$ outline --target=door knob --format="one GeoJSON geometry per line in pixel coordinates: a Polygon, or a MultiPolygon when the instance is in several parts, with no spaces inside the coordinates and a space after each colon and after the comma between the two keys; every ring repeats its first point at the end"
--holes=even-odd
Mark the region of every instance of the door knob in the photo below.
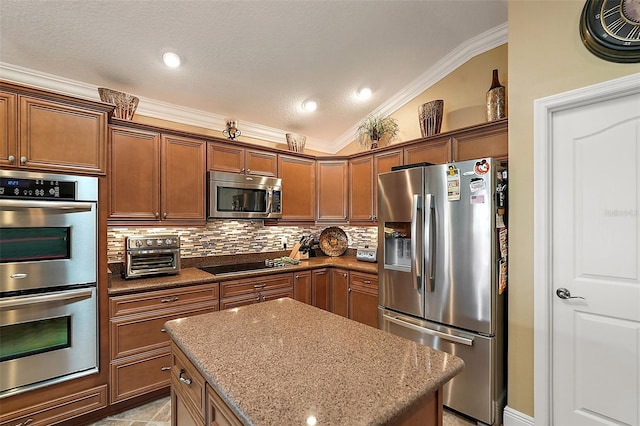
{"type": "Polygon", "coordinates": [[[564,299],[581,299],[585,300],[584,297],[576,296],[571,296],[571,294],[569,290],[565,288],[558,288],[556,292],[556,294],[559,298],[564,299]]]}

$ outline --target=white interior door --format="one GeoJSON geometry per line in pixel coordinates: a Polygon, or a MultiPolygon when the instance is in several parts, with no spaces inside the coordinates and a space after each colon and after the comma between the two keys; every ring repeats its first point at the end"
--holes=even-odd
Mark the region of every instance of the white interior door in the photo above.
{"type": "Polygon", "coordinates": [[[551,363],[552,423],[559,426],[616,425],[640,425],[640,94],[636,93],[558,111],[553,114],[551,134],[550,225],[551,307],[551,363]]]}

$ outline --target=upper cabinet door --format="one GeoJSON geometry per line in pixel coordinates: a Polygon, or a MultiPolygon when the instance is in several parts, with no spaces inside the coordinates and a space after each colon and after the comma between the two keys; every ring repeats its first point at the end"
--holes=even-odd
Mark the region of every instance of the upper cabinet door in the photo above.
{"type": "Polygon", "coordinates": [[[158,133],[118,127],[111,127],[110,138],[110,169],[109,178],[111,190],[110,195],[110,202],[109,219],[158,220],[160,215],[160,134],[158,133]]]}
{"type": "Polygon", "coordinates": [[[245,156],[245,174],[274,177],[277,177],[277,154],[270,152],[250,149],[246,149],[245,156]]]}
{"type": "Polygon", "coordinates": [[[297,221],[314,222],[315,208],[316,173],[315,160],[287,155],[278,155],[278,171],[279,176],[282,180],[282,205],[283,213],[280,222],[289,221],[297,221]]]}
{"type": "Polygon", "coordinates": [[[106,168],[107,115],[106,111],[93,110],[69,104],[24,96],[19,96],[20,107],[19,161],[20,167],[82,173],[105,174],[106,168]]]}
{"type": "Polygon", "coordinates": [[[206,142],[199,140],[167,135],[162,135],[161,170],[161,220],[205,220],[206,156],[206,142]]]}
{"type": "Polygon", "coordinates": [[[444,164],[452,161],[452,151],[450,139],[448,136],[443,138],[438,138],[404,148],[404,164],[413,164],[425,162],[435,164],[444,164]]]}
{"type": "Polygon", "coordinates": [[[348,164],[347,160],[322,160],[317,162],[317,187],[316,191],[317,197],[317,211],[316,220],[319,222],[347,223],[348,199],[348,193],[347,172],[348,164]]]}
{"type": "Polygon", "coordinates": [[[17,145],[17,95],[0,91],[0,165],[5,166],[13,166],[17,165],[19,161],[17,145]]]}
{"type": "Polygon", "coordinates": [[[377,176],[382,173],[390,172],[394,166],[403,165],[403,153],[402,149],[398,149],[380,153],[374,155],[373,161],[374,159],[373,188],[373,220],[377,222],[377,211],[378,181],[377,176]]]}
{"type": "Polygon", "coordinates": [[[372,222],[374,213],[373,206],[373,199],[374,195],[373,184],[373,155],[366,156],[349,159],[349,218],[350,222],[372,222]]]}
{"type": "Polygon", "coordinates": [[[488,157],[492,157],[498,160],[508,160],[508,123],[506,118],[496,123],[464,133],[452,136],[453,146],[453,155],[455,161],[461,161],[488,157]]]}
{"type": "Polygon", "coordinates": [[[243,148],[211,142],[207,143],[207,169],[211,170],[234,173],[244,173],[245,163],[244,157],[245,153],[243,148]]]}

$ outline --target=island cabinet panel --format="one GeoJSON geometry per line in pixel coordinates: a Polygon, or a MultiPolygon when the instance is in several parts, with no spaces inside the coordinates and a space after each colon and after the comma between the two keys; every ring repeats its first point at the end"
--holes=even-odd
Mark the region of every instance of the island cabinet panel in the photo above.
{"type": "Polygon", "coordinates": [[[18,155],[17,140],[18,142],[17,127],[17,95],[15,94],[0,91],[0,166],[13,166],[17,164],[18,155]]]}
{"type": "Polygon", "coordinates": [[[395,149],[375,154],[362,157],[357,157],[349,160],[349,222],[354,224],[373,225],[377,220],[377,178],[378,174],[391,171],[392,167],[403,164],[403,153],[402,149],[395,149]]]}
{"type": "Polygon", "coordinates": [[[491,126],[478,128],[453,137],[453,154],[455,161],[461,161],[488,157],[492,157],[499,160],[508,160],[508,128],[506,119],[491,126]]]}
{"type": "Polygon", "coordinates": [[[311,304],[316,307],[329,311],[330,309],[330,297],[331,293],[330,278],[330,274],[328,269],[324,268],[324,269],[313,270],[311,280],[311,304]]]}
{"type": "Polygon", "coordinates": [[[183,426],[182,420],[187,424],[191,424],[190,420],[195,422],[192,424],[201,425],[206,424],[206,406],[207,402],[206,393],[206,382],[204,378],[197,369],[191,362],[173,342],[171,348],[171,378],[172,408],[178,405],[183,405],[176,410],[172,409],[172,425],[183,426]]]}
{"type": "Polygon", "coordinates": [[[208,383],[206,384],[207,406],[207,426],[242,426],[243,424],[231,410],[213,388],[208,383]]]}
{"type": "Polygon", "coordinates": [[[170,339],[164,329],[164,322],[171,320],[211,312],[218,310],[218,283],[212,283],[165,290],[153,291],[110,297],[110,397],[113,404],[160,389],[167,388],[170,384],[171,359],[170,354],[170,339]]]}
{"type": "Polygon", "coordinates": [[[278,222],[314,222],[315,216],[315,207],[316,173],[315,160],[311,159],[286,155],[278,155],[278,174],[282,181],[282,217],[278,222]]]}
{"type": "Polygon", "coordinates": [[[7,413],[3,411],[0,415],[0,426],[16,426],[20,425],[27,426],[46,426],[68,422],[65,424],[73,424],[72,419],[97,410],[106,408],[108,403],[107,392],[107,384],[89,389],[79,392],[72,393],[63,397],[54,399],[42,404],[35,405],[19,410],[7,413]]]}
{"type": "Polygon", "coordinates": [[[376,275],[362,273],[352,271],[350,274],[349,299],[349,318],[354,320],[377,328],[378,324],[378,280],[376,275]]]}
{"type": "Polygon", "coordinates": [[[293,289],[294,299],[308,304],[312,304],[312,282],[311,271],[303,271],[294,273],[293,285],[293,289]]]}
{"type": "Polygon", "coordinates": [[[205,215],[206,159],[206,142],[199,140],[116,126],[110,126],[110,178],[111,192],[109,222],[116,224],[123,222],[147,221],[150,225],[168,221],[178,223],[204,223],[206,219],[205,215]]]}
{"type": "MultiPolygon", "coordinates": [[[[113,108],[95,102],[76,100],[62,96],[57,97],[53,94],[42,92],[43,97],[28,96],[0,88],[0,165],[8,167],[70,173],[102,175],[106,173],[106,156],[108,112],[113,108]]],[[[29,92],[38,92],[30,88],[29,92]]],[[[16,90],[22,90],[16,86],[16,90]]]]}
{"type": "Polygon", "coordinates": [[[220,309],[227,309],[284,297],[294,297],[293,277],[291,273],[285,273],[283,274],[267,275],[244,279],[227,281],[220,283],[220,309]]]}
{"type": "Polygon", "coordinates": [[[349,271],[341,269],[332,269],[330,282],[331,284],[331,292],[330,290],[331,298],[331,312],[348,318],[349,314],[348,310],[349,282],[349,271]]]}
{"type": "Polygon", "coordinates": [[[277,176],[277,154],[271,152],[245,148],[212,142],[209,142],[207,149],[207,169],[217,171],[254,175],[269,176],[273,177],[277,176]]]}
{"type": "Polygon", "coordinates": [[[412,145],[404,148],[404,164],[413,164],[425,162],[435,164],[443,164],[453,161],[451,141],[449,137],[443,137],[412,145]]]}
{"type": "Polygon", "coordinates": [[[348,164],[347,160],[338,160],[334,161],[324,160],[317,161],[317,183],[316,194],[317,198],[316,207],[317,211],[316,218],[316,222],[342,223],[346,223],[348,216],[348,184],[347,177],[348,164]]]}

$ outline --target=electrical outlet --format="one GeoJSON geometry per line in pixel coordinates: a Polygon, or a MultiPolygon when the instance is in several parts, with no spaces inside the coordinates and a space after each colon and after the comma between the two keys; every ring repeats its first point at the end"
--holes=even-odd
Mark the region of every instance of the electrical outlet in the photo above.
{"type": "Polygon", "coordinates": [[[282,236],[284,237],[281,237],[281,244],[283,249],[286,250],[287,248],[287,241],[286,237],[282,236]]]}

